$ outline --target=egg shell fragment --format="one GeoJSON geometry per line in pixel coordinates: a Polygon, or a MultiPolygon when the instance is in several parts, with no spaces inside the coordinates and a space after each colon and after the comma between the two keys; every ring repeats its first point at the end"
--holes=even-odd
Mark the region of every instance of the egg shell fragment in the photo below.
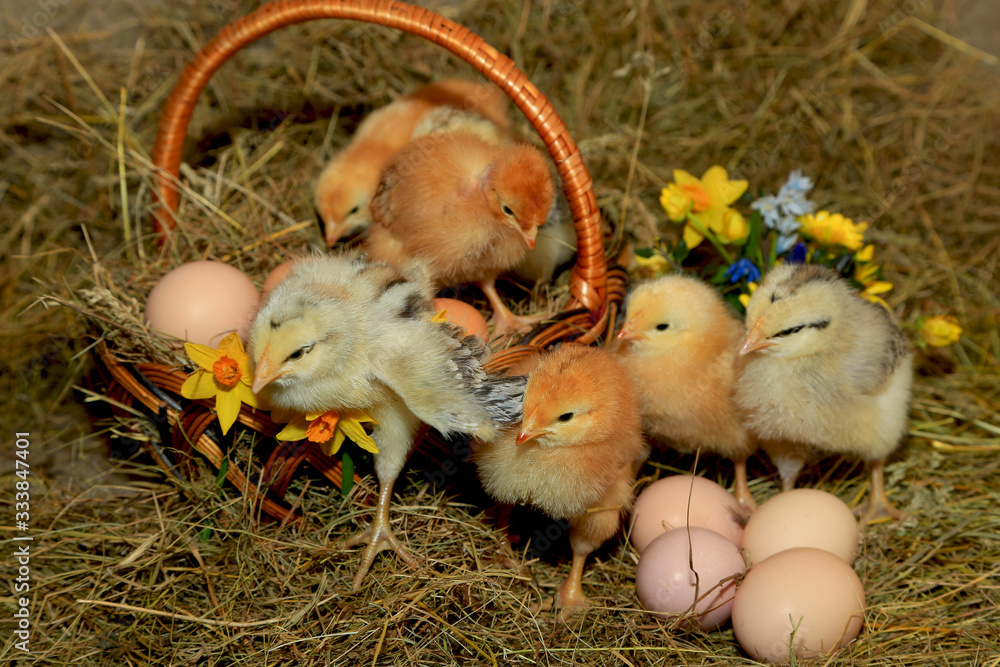
{"type": "Polygon", "coordinates": [[[727,538],[712,530],[700,527],[680,527],[659,535],[644,550],[637,566],[636,579],[637,594],[643,607],[663,618],[692,611],[696,614],[690,621],[704,630],[713,630],[730,620],[736,589],[736,578],[745,572],[744,559],[737,547],[727,538]]]}
{"type": "Polygon", "coordinates": [[[754,658],[776,664],[789,664],[792,651],[797,659],[815,658],[845,646],[855,639],[862,629],[865,592],[858,575],[843,559],[825,550],[809,547],[798,547],[779,552],[751,566],[737,590],[732,611],[732,622],[735,635],[742,648],[754,658]]]}
{"type": "Polygon", "coordinates": [[[738,548],[742,546],[745,514],[743,509],[732,495],[720,485],[703,477],[688,475],[675,475],[655,481],[639,493],[631,513],[630,539],[637,552],[641,555],[648,544],[667,530],[688,525],[702,527],[714,530],[728,539],[738,548]]]}
{"type": "Polygon", "coordinates": [[[860,535],[858,522],[849,507],[833,494],[817,489],[802,488],[779,493],[766,501],[749,517],[743,536],[743,546],[748,555],[748,561],[753,564],[781,551],[795,547],[814,547],[824,549],[837,555],[850,565],[854,563],[859,549],[860,535]]]}
{"type": "Polygon", "coordinates": [[[215,348],[225,336],[234,331],[245,341],[251,323],[259,307],[260,297],[256,287],[247,275],[235,267],[217,261],[196,261],[183,264],[166,273],[153,287],[147,299],[145,314],[146,323],[154,332],[174,338],[215,348]]]}

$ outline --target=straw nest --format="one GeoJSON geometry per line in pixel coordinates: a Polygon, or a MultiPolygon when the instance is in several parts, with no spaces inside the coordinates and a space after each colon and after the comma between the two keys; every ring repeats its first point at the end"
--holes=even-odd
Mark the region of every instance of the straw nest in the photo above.
{"type": "MultiPolygon", "coordinates": [[[[307,521],[278,525],[206,470],[185,481],[169,481],[146,460],[127,424],[91,421],[102,400],[85,386],[93,334],[103,335],[128,359],[172,359],[143,329],[140,312],[146,292],[160,275],[181,261],[211,257],[233,263],[259,281],[273,265],[319,246],[310,190],[319,170],[364,112],[421,83],[445,75],[474,77],[469,67],[424,41],[376,27],[322,20],[284,29],[241,53],[211,81],[191,125],[181,216],[188,231],[160,249],[151,237],[149,158],[158,111],[187,58],[227,22],[251,8],[220,2],[130,3],[81,11],[73,3],[24,4],[23,13],[6,8],[9,43],[4,46],[0,183],[4,356],[0,378],[6,429],[30,434],[30,652],[22,653],[7,634],[1,657],[23,664],[164,665],[516,664],[749,665],[729,629],[705,634],[680,631],[643,613],[634,593],[635,554],[624,540],[612,541],[591,560],[584,584],[596,605],[565,623],[532,608],[558,586],[569,564],[566,540],[529,512],[516,517],[522,544],[510,553],[480,490],[418,456],[400,482],[393,509],[399,530],[425,564],[414,572],[392,558],[380,558],[358,595],[347,592],[358,554],[330,546],[367,517],[368,477],[346,498],[320,480],[302,477],[290,491],[307,521]]],[[[431,4],[509,54],[554,103],[580,146],[592,173],[610,248],[677,236],[656,202],[675,167],[698,173],[716,163],[772,192],[795,167],[816,179],[813,200],[871,224],[870,236],[894,288],[887,301],[909,327],[927,313],[955,314],[965,332],[957,345],[920,354],[909,435],[887,469],[890,495],[913,519],[868,527],[857,568],[869,594],[865,630],[859,641],[823,665],[1000,665],[1000,545],[998,263],[1000,256],[1000,91],[997,60],[956,36],[947,12],[937,16],[930,2],[752,3],[740,0],[468,2],[440,0],[431,4]]],[[[864,492],[865,478],[852,463],[829,459],[808,469],[802,483],[827,489],[851,504],[864,492]]],[[[508,293],[522,308],[564,298],[565,275],[538,293],[514,284],[508,293]]],[[[648,463],[642,480],[695,469],[695,458],[663,455],[648,463]]],[[[751,463],[753,491],[760,502],[777,491],[774,470],[760,460],[751,463]]],[[[5,474],[1,499],[7,536],[13,536],[16,475],[5,474]]],[[[727,483],[729,467],[702,456],[695,471],[727,483]]]]}

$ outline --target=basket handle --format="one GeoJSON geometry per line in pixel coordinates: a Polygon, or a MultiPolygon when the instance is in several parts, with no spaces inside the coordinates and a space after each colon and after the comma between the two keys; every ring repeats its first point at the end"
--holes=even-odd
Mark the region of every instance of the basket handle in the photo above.
{"type": "Polygon", "coordinates": [[[472,65],[507,94],[530,122],[544,143],[557,166],[575,225],[578,246],[577,259],[569,283],[571,301],[567,308],[586,307],[597,321],[604,315],[607,305],[606,281],[607,267],[604,255],[600,221],[591,179],[580,152],[563,122],[547,99],[509,59],[466,28],[431,11],[391,0],[360,2],[356,0],[276,0],[229,24],[197,53],[182,72],[162,111],[152,157],[159,189],[158,205],[153,210],[154,228],[163,238],[176,224],[171,213],[177,208],[180,196],[176,185],[188,126],[199,95],[215,71],[240,49],[281,27],[316,19],[335,18],[364,21],[398,29],[422,37],[447,49],[472,65]]]}

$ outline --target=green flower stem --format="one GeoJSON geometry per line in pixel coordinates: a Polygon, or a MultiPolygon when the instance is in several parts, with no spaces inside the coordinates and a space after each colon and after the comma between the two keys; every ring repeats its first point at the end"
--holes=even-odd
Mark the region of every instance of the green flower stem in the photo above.
{"type": "Polygon", "coordinates": [[[727,252],[713,232],[709,229],[705,227],[688,211],[685,215],[688,222],[694,226],[696,230],[711,242],[728,264],[733,264],[732,256],[727,252]]]}

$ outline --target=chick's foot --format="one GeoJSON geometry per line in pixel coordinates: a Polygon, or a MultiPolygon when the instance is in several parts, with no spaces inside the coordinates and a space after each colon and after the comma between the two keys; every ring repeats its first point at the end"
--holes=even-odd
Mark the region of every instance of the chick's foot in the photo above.
{"type": "Polygon", "coordinates": [[[353,581],[352,591],[357,592],[371,567],[378,552],[389,548],[396,553],[399,558],[413,568],[418,568],[420,564],[404,547],[392,531],[389,519],[389,501],[392,491],[392,483],[383,485],[373,521],[370,527],[343,540],[342,547],[349,548],[362,544],[366,544],[358,570],[353,581]]]}

